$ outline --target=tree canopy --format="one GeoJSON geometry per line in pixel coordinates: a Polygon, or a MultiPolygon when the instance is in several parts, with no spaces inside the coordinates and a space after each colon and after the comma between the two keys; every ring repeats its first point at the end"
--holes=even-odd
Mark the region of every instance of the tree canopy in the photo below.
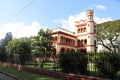
{"type": "Polygon", "coordinates": [[[6,47],[6,51],[8,54],[9,55],[13,55],[15,59],[17,55],[18,55],[20,56],[16,58],[19,58],[21,60],[19,62],[23,64],[24,64],[25,60],[29,58],[29,55],[31,55],[31,50],[30,43],[30,39],[28,38],[18,38],[20,39],[15,39],[9,42],[7,46],[6,47]]]}
{"type": "Polygon", "coordinates": [[[97,36],[99,43],[99,44],[103,45],[106,49],[112,52],[116,52],[115,53],[119,51],[120,49],[120,45],[119,47],[120,42],[119,44],[118,41],[120,37],[120,20],[113,20],[115,21],[110,21],[99,24],[97,24],[97,29],[98,33],[97,31],[98,35],[97,33],[98,38],[97,36]]]}
{"type": "Polygon", "coordinates": [[[51,30],[47,29],[46,30],[40,29],[40,31],[39,31],[37,36],[33,36],[35,37],[31,38],[31,42],[32,52],[33,56],[39,57],[41,63],[40,67],[42,68],[44,64],[50,56],[51,55],[52,47],[53,49],[52,44],[53,42],[51,34],[51,30]]]}
{"type": "Polygon", "coordinates": [[[8,42],[12,40],[12,33],[11,32],[7,32],[5,38],[0,40],[0,52],[1,54],[5,54],[6,53],[5,48],[5,47],[8,43],[8,42]]]}
{"type": "Polygon", "coordinates": [[[52,41],[53,43],[52,39],[51,32],[49,29],[45,30],[41,29],[38,33],[38,35],[33,37],[31,40],[31,42],[32,50],[33,54],[42,54],[43,52],[43,54],[50,51],[52,47],[52,41]]]}

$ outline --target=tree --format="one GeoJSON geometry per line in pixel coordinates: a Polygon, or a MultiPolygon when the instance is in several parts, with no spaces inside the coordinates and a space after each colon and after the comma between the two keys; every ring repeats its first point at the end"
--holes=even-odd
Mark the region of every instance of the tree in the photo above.
{"type": "Polygon", "coordinates": [[[5,38],[1,40],[1,49],[3,50],[2,53],[5,53],[5,47],[8,43],[8,42],[12,40],[12,36],[11,32],[7,32],[5,38]]]}
{"type": "Polygon", "coordinates": [[[118,44],[118,40],[120,36],[120,20],[116,20],[114,21],[110,21],[102,23],[97,25],[98,32],[96,33],[98,33],[97,38],[99,42],[99,44],[104,46],[108,51],[118,53],[116,52],[120,51],[120,45],[119,47],[120,44],[118,44]]]}
{"type": "Polygon", "coordinates": [[[12,33],[11,32],[7,32],[5,38],[3,39],[1,39],[0,44],[0,60],[2,61],[6,61],[7,59],[7,57],[5,47],[8,43],[8,42],[12,40],[12,33]]]}
{"type": "Polygon", "coordinates": [[[40,65],[41,68],[43,68],[44,64],[50,56],[52,54],[50,54],[53,47],[52,46],[52,42],[53,42],[51,34],[51,30],[47,29],[46,30],[40,29],[40,31],[39,31],[37,36],[35,36],[31,39],[32,53],[37,56],[34,57],[34,61],[35,59],[35,57],[39,57],[39,60],[41,64],[40,65]]]}
{"type": "Polygon", "coordinates": [[[12,36],[11,32],[7,32],[4,40],[4,44],[5,46],[9,43],[8,42],[12,40],[12,36]]]}
{"type": "Polygon", "coordinates": [[[103,53],[98,53],[100,54],[96,53],[91,56],[94,60],[95,65],[101,73],[105,75],[106,76],[108,76],[112,78],[116,76],[120,69],[120,54],[116,54],[114,53],[110,54],[109,52],[101,52],[103,53]],[[95,54],[95,58],[94,56],[95,54]]]}
{"type": "Polygon", "coordinates": [[[15,39],[9,42],[7,46],[6,47],[6,53],[7,51],[8,55],[12,55],[14,57],[10,58],[9,59],[9,60],[13,60],[15,62],[13,63],[24,64],[26,60],[27,59],[28,59],[31,54],[30,40],[29,38],[21,38],[19,39],[15,39]]]}

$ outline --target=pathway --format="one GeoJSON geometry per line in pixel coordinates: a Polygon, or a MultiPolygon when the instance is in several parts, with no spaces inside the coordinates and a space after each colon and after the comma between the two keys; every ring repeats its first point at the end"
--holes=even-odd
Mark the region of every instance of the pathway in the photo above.
{"type": "Polygon", "coordinates": [[[16,80],[4,74],[0,73],[0,80],[16,80]]]}

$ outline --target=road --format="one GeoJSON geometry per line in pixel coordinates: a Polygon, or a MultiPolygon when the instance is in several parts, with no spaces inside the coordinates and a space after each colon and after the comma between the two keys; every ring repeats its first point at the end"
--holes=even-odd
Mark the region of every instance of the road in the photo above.
{"type": "Polygon", "coordinates": [[[11,78],[8,76],[4,74],[0,73],[0,80],[16,80],[12,78],[11,78]]]}

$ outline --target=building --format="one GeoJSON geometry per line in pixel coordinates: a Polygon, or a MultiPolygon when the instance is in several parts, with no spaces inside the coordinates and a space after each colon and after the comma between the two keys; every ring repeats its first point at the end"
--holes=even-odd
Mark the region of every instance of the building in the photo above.
{"type": "Polygon", "coordinates": [[[58,54],[62,52],[66,52],[65,51],[70,49],[79,50],[77,49],[89,52],[95,52],[97,47],[96,46],[97,39],[96,34],[96,23],[94,21],[94,11],[92,10],[87,10],[86,13],[86,20],[82,20],[78,21],[75,22],[76,31],[74,32],[72,32],[62,28],[57,28],[52,31],[52,36],[54,40],[53,41],[53,46],[55,47],[57,55],[58,54]]]}

